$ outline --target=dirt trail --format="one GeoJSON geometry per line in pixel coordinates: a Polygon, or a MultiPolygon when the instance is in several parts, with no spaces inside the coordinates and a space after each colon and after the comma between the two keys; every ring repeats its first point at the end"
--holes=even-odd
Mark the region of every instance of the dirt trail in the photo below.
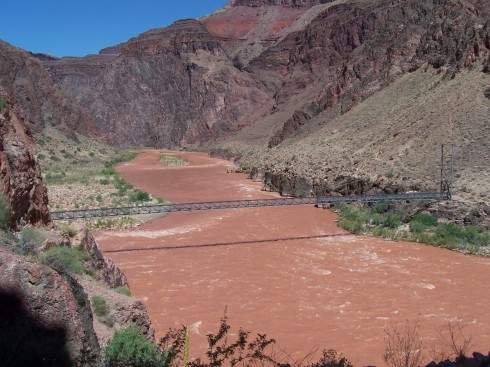
{"type": "MultiPolygon", "coordinates": [[[[384,329],[391,323],[419,319],[429,344],[438,336],[434,329],[458,318],[468,324],[464,332],[474,337],[474,349],[486,353],[490,345],[490,294],[487,290],[490,273],[490,259],[477,258],[413,243],[387,241],[377,238],[350,235],[335,225],[335,216],[332,212],[308,206],[242,209],[172,214],[144,225],[140,230],[100,232],[96,237],[101,246],[122,268],[128,277],[133,294],[146,300],[152,321],[160,337],[168,328],[185,324],[191,326],[191,356],[203,356],[207,333],[215,332],[226,305],[230,324],[257,333],[265,333],[278,341],[278,346],[297,356],[307,353],[312,347],[333,348],[344,353],[356,366],[383,365],[381,358],[384,347],[384,329]]],[[[270,197],[275,194],[260,192],[261,184],[252,182],[243,175],[226,173],[227,162],[213,159],[198,153],[174,153],[192,161],[193,165],[181,167],[164,167],[158,162],[159,152],[148,152],[118,168],[126,179],[141,189],[175,202],[190,202],[270,197]]]]}

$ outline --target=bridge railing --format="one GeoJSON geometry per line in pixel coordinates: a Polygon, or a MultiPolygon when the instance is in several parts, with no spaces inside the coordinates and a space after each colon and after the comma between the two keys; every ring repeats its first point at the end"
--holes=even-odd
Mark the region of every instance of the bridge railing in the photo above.
{"type": "Polygon", "coordinates": [[[448,198],[447,193],[433,192],[422,193],[414,192],[412,193],[386,194],[362,195],[336,196],[326,196],[318,197],[317,205],[326,204],[344,203],[363,202],[374,202],[397,201],[434,201],[447,200],[448,198]]]}
{"type": "Polygon", "coordinates": [[[400,194],[357,195],[341,196],[331,196],[296,198],[259,199],[245,200],[192,203],[168,204],[162,204],[143,206],[108,208],[86,209],[51,212],[52,220],[70,220],[90,218],[122,216],[145,214],[149,214],[211,210],[241,208],[249,208],[298,205],[314,205],[321,206],[325,204],[362,202],[403,201],[419,201],[442,200],[448,199],[447,194],[439,193],[404,193],[400,194]]]}

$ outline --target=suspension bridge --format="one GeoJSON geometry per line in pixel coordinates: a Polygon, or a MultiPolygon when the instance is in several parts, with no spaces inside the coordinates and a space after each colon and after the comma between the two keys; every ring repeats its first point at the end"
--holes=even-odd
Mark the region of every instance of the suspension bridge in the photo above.
{"type": "Polygon", "coordinates": [[[211,210],[267,207],[306,205],[315,205],[319,207],[330,204],[336,204],[360,202],[372,203],[377,202],[418,201],[438,201],[450,199],[447,192],[428,192],[424,193],[410,192],[411,193],[367,195],[329,196],[315,197],[293,198],[262,199],[206,202],[166,204],[124,207],[71,210],[51,212],[51,216],[53,220],[69,220],[124,216],[148,214],[160,214],[178,212],[185,212],[211,210]]]}

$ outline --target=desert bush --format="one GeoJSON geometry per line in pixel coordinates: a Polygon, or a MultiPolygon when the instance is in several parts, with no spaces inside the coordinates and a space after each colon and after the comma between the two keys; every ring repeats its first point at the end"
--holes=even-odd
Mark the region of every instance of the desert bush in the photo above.
{"type": "Polygon", "coordinates": [[[352,367],[352,365],[344,356],[339,356],[335,350],[332,349],[328,350],[324,350],[322,356],[319,361],[310,365],[310,367],[352,367]]]}
{"type": "Polygon", "coordinates": [[[94,313],[98,316],[100,317],[108,315],[109,309],[105,300],[103,297],[97,295],[93,295],[91,299],[94,307],[94,313]]]}
{"type": "Polygon", "coordinates": [[[38,229],[31,227],[27,226],[22,229],[20,233],[20,236],[23,241],[33,242],[37,245],[41,244],[44,241],[44,237],[38,229]]]}
{"type": "Polygon", "coordinates": [[[403,217],[404,214],[402,213],[395,213],[388,216],[386,222],[385,226],[392,228],[396,228],[400,226],[401,225],[401,221],[403,217]]]}
{"type": "Polygon", "coordinates": [[[67,224],[62,224],[58,226],[58,231],[59,229],[62,234],[65,234],[72,238],[77,234],[76,230],[69,225],[67,224]]]}
{"type": "Polygon", "coordinates": [[[427,227],[433,227],[437,226],[438,221],[437,217],[427,214],[417,214],[411,219],[410,223],[418,223],[422,224],[427,227]]]}
{"type": "Polygon", "coordinates": [[[6,197],[2,194],[0,194],[0,228],[6,228],[7,225],[9,221],[10,215],[10,207],[9,202],[6,197]]]}
{"type": "Polygon", "coordinates": [[[171,359],[168,353],[162,352],[159,347],[153,344],[137,331],[136,327],[132,326],[121,331],[115,333],[104,350],[106,367],[165,367],[171,365],[171,359]]]}
{"type": "Polygon", "coordinates": [[[81,261],[85,257],[80,250],[72,248],[66,247],[54,247],[45,252],[41,258],[42,263],[51,267],[55,269],[61,273],[68,274],[82,274],[84,271],[84,267],[81,261]]]}
{"type": "Polygon", "coordinates": [[[109,312],[109,308],[104,298],[100,296],[96,295],[95,295],[90,299],[92,300],[93,310],[99,321],[105,324],[110,327],[114,326],[114,321],[110,315],[109,312]]]}
{"type": "Polygon", "coordinates": [[[385,202],[381,202],[381,203],[376,204],[375,209],[374,207],[375,212],[380,214],[385,213],[389,210],[389,204],[385,202]]]}
{"type": "Polygon", "coordinates": [[[21,231],[16,246],[13,250],[17,253],[25,256],[35,254],[41,244],[44,240],[44,237],[38,229],[31,227],[24,227],[21,231]]]}
{"type": "Polygon", "coordinates": [[[383,354],[383,359],[388,367],[415,367],[420,366],[423,359],[424,345],[420,336],[419,333],[420,324],[418,319],[413,325],[407,319],[404,326],[392,325],[386,330],[385,346],[385,350],[383,354]]]}
{"type": "Polygon", "coordinates": [[[409,225],[410,231],[416,233],[420,233],[425,232],[428,228],[427,226],[420,222],[416,221],[411,221],[409,225]]]}
{"type": "Polygon", "coordinates": [[[140,191],[141,190],[133,190],[129,197],[129,200],[133,202],[145,202],[150,201],[150,197],[148,193],[140,191]]]}
{"type": "Polygon", "coordinates": [[[385,224],[387,221],[387,217],[384,216],[378,213],[374,213],[370,218],[371,223],[374,225],[380,226],[385,225],[385,224]]]}
{"type": "Polygon", "coordinates": [[[8,104],[7,100],[2,97],[0,97],[0,111],[1,111],[8,108],[9,104],[8,104]]]}
{"type": "Polygon", "coordinates": [[[131,295],[130,289],[128,287],[124,286],[121,286],[113,289],[117,293],[130,297],[131,295]]]}
{"type": "Polygon", "coordinates": [[[363,232],[363,225],[361,221],[352,219],[345,218],[341,218],[339,222],[339,225],[344,229],[355,234],[359,234],[363,232]]]}
{"type": "Polygon", "coordinates": [[[447,360],[456,359],[457,361],[461,361],[467,358],[467,354],[471,351],[472,346],[472,337],[464,335],[463,331],[466,325],[463,324],[461,320],[451,321],[448,320],[447,325],[440,328],[436,329],[438,336],[438,341],[437,345],[434,345],[431,351],[431,358],[437,362],[447,360]]]}

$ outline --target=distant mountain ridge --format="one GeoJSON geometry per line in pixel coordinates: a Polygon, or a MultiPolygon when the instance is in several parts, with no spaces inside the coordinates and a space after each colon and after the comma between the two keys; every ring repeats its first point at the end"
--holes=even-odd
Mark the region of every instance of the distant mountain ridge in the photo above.
{"type": "Polygon", "coordinates": [[[39,57],[57,86],[95,122],[97,136],[112,144],[123,146],[146,146],[172,148],[203,146],[227,149],[269,169],[303,175],[312,180],[331,180],[341,175],[380,176],[391,170],[401,172],[391,179],[408,187],[418,179],[424,181],[432,168],[423,162],[437,161],[438,144],[448,142],[447,130],[455,133],[450,139],[469,155],[477,141],[482,153],[471,158],[477,165],[490,156],[488,117],[490,99],[486,97],[490,65],[490,12],[488,3],[471,0],[394,0],[276,1],[234,0],[216,12],[199,20],[181,20],[166,28],[150,30],[123,43],[101,50],[100,54],[77,58],[52,59],[48,57],[39,57]],[[401,96],[394,100],[393,113],[371,122],[348,120],[360,110],[389,109],[376,96],[388,90],[401,96]],[[456,103],[446,106],[448,100],[465,101],[463,84],[475,93],[473,100],[456,108],[456,103]],[[425,129],[422,135],[410,116],[394,110],[424,112],[419,118],[425,129]],[[408,148],[418,147],[420,163],[408,154],[389,154],[401,146],[408,148]],[[365,138],[374,131],[388,135],[369,148],[365,138]],[[427,80],[439,79],[430,89],[419,76],[427,72],[427,80]],[[396,84],[410,87],[410,93],[395,89],[396,84]],[[403,94],[413,93],[413,102],[405,101],[403,94]],[[362,131],[362,135],[345,135],[345,131],[362,131]],[[455,79],[461,84],[447,89],[455,79]],[[316,139],[322,143],[317,145],[310,143],[316,139]],[[399,141],[398,136],[405,136],[406,141],[399,141]],[[322,156],[332,157],[326,163],[322,156]],[[305,150],[313,150],[307,158],[305,150]]]}

